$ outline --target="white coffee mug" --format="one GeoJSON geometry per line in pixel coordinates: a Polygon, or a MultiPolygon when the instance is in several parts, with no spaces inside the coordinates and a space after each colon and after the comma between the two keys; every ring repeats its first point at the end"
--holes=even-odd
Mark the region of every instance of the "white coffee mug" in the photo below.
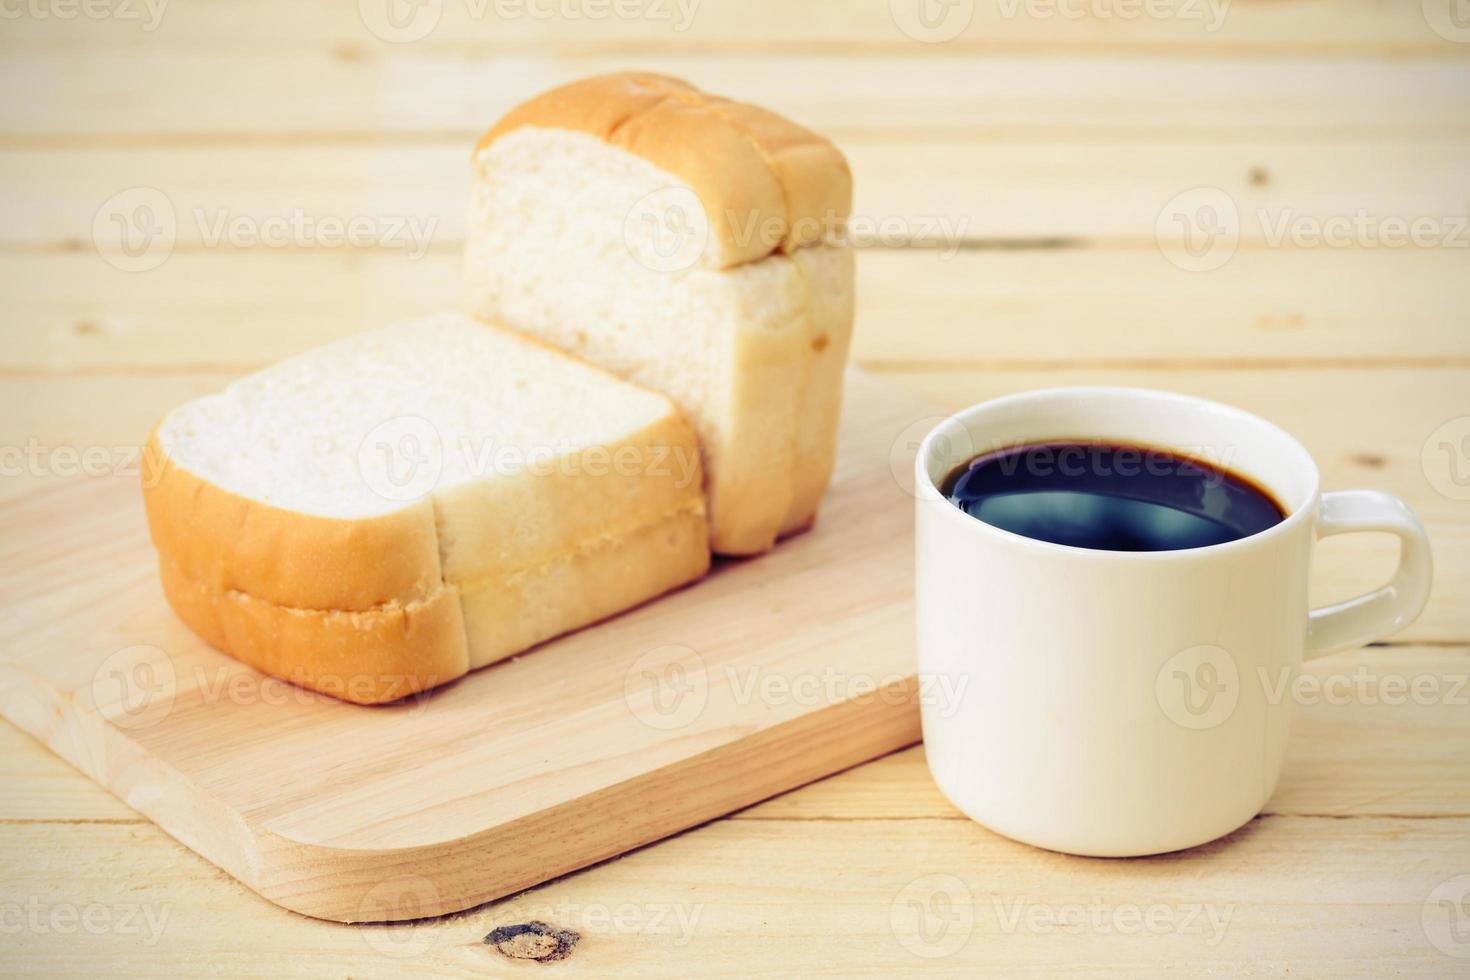
{"type": "Polygon", "coordinates": [[[1274,790],[1281,769],[1291,713],[1291,683],[1303,660],[1381,639],[1411,623],[1426,603],[1431,579],[1431,549],[1421,524],[1398,498],[1373,490],[1319,492],[1319,473],[1309,453],[1284,430],[1246,412],[1196,398],[1156,391],[1098,387],[1044,390],[977,404],[940,423],[921,444],[916,464],[916,598],[919,672],[947,697],[920,698],[927,763],[939,787],[965,814],[1004,836],[1053,850],[1100,857],[1152,854],[1192,847],[1234,831],[1258,813],[1274,790]],[[984,523],[945,500],[939,488],[948,474],[980,453],[1018,444],[1057,440],[1110,441],[1171,449],[1250,478],[1270,491],[1288,514],[1278,525],[1239,540],[1189,550],[1134,552],[1088,550],[1027,538],[984,523]],[[1308,610],[1308,578],[1315,539],[1355,531],[1389,531],[1403,542],[1393,581],[1374,592],[1324,609],[1308,610]]]}

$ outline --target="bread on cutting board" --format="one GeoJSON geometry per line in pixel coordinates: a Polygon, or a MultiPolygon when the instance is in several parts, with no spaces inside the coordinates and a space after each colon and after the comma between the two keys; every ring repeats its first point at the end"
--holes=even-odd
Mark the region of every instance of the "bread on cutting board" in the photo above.
{"type": "Polygon", "coordinates": [[[705,94],[683,81],[647,73],[592,77],[545,93],[516,108],[490,130],[477,148],[465,270],[469,306],[475,313],[528,333],[670,397],[683,408],[698,432],[705,460],[713,548],[725,554],[755,554],[812,522],[833,467],[842,382],[853,320],[854,258],[837,233],[850,210],[852,176],[834,144],[767,110],[705,94]]]}
{"type": "Polygon", "coordinates": [[[146,510],[166,596],[178,615],[207,642],[264,671],[354,702],[380,703],[435,686],[701,577],[710,565],[699,455],[693,430],[671,401],[520,335],[459,315],[445,315],[366,333],[298,355],[169,412],[150,436],[144,482],[146,510]]]}

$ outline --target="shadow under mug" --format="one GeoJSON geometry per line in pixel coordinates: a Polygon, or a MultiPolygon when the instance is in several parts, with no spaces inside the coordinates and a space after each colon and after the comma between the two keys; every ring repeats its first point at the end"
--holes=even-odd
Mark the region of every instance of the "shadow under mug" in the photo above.
{"type": "Polygon", "coordinates": [[[970,818],[1007,837],[1057,851],[1096,856],[1146,855],[1192,847],[1232,832],[1259,813],[1278,781],[1289,730],[1292,684],[1303,660],[1381,639],[1411,623],[1426,603],[1431,579],[1431,549],[1421,524],[1397,497],[1368,490],[1319,492],[1319,471],[1307,450],[1279,427],[1233,407],[1172,393],[1121,388],[1063,388],[1002,398],[967,408],[939,424],[921,443],[916,464],[916,593],[919,671],[949,697],[920,699],[928,766],[943,793],[970,818]],[[938,487],[954,469],[984,451],[1046,440],[1103,440],[1171,449],[1239,473],[1269,489],[1288,514],[1278,525],[1246,538],[1194,550],[1113,553],[1036,541],[986,524],[946,501],[938,487]],[[1354,531],[1389,531],[1402,541],[1399,568],[1390,583],[1369,594],[1322,609],[1309,610],[1308,581],[1315,539],[1354,531]]]}

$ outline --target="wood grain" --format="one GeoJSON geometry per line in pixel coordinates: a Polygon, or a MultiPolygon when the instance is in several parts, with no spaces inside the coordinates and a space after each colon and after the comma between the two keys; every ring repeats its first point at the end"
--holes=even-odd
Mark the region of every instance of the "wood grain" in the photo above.
{"type": "MultiPolygon", "coordinates": [[[[1470,366],[1470,332],[1463,323],[1470,296],[1465,254],[1452,249],[1240,251],[1221,269],[1203,275],[1173,267],[1155,248],[969,249],[948,257],[934,250],[865,250],[858,258],[862,294],[853,354],[865,366],[914,369],[932,366],[1035,369],[1079,365],[1157,367],[1470,366]]],[[[0,346],[0,375],[197,370],[245,370],[375,325],[456,306],[460,301],[458,250],[433,251],[416,261],[399,251],[292,251],[251,249],[176,253],[157,269],[135,274],[110,267],[93,252],[23,255],[0,253],[0,277],[10,283],[6,345],[0,346]]]]}
{"type": "MultiPolygon", "coordinates": [[[[1066,133],[1097,138],[1171,133],[1180,138],[1374,135],[1463,136],[1470,132],[1470,60],[1274,59],[1268,73],[1253,59],[1152,58],[1147,64],[1118,56],[936,58],[931,51],[907,49],[905,54],[821,56],[649,52],[633,59],[639,68],[695,79],[702,88],[769,107],[843,140],[860,131],[965,133],[967,138],[1066,133]]],[[[144,35],[133,42],[79,50],[28,46],[0,61],[0,83],[28,95],[0,106],[0,125],[10,146],[121,145],[266,142],[270,143],[458,139],[466,146],[509,108],[540,90],[590,74],[628,69],[631,58],[622,54],[483,53],[390,44],[362,50],[282,43],[267,48],[222,44],[215,49],[152,43],[144,35]]]]}
{"type": "Polygon", "coordinates": [[[305,962],[316,972],[355,977],[503,976],[544,967],[512,961],[482,941],[497,926],[542,921],[582,936],[557,975],[691,977],[838,973],[844,976],[993,975],[1050,977],[1069,972],[1133,978],[1161,967],[1238,976],[1267,967],[1312,975],[1456,977],[1460,963],[1428,945],[1420,922],[1426,897],[1462,860],[1470,821],[1364,818],[1347,821],[1283,817],[1261,819],[1219,845],[1145,862],[1089,862],[1014,845],[966,821],[723,821],[590,871],[468,914],[398,926],[339,926],[281,914],[201,863],[152,827],[0,825],[0,847],[17,856],[3,894],[27,909],[79,909],[74,896],[90,895],[117,927],[96,934],[23,931],[5,955],[29,975],[294,975],[305,962]],[[1103,917],[1095,928],[1008,926],[1018,906],[1061,914],[1095,907],[1103,917]],[[1119,934],[1128,907],[1164,906],[1157,933],[1119,934]],[[904,913],[912,900],[934,907],[927,944],[904,913]],[[964,898],[942,934],[941,894],[964,898]],[[44,856],[57,850],[76,855],[59,873],[44,856]],[[146,910],[163,926],[152,945],[141,916],[146,910]],[[1226,926],[1216,943],[1208,911],[1226,926]],[[814,855],[834,862],[814,872],[814,855]],[[134,931],[118,931],[130,912],[134,931]]]}
{"type": "MultiPolygon", "coordinates": [[[[1331,4],[1301,0],[1220,6],[1180,2],[1156,5],[1157,16],[1126,4],[1025,4],[982,0],[958,9],[955,22],[943,22],[945,41],[937,51],[968,54],[999,51],[1177,53],[1228,53],[1336,55],[1366,53],[1413,57],[1454,57],[1453,44],[1433,33],[1417,5],[1345,0],[1331,4]]],[[[631,6],[634,16],[615,16],[595,4],[446,3],[421,46],[454,50],[521,50],[531,46],[562,52],[623,47],[632,50],[745,50],[755,55],[772,50],[858,52],[913,48],[918,44],[898,26],[906,0],[809,0],[797,6],[775,0],[745,0],[741,4],[646,2],[631,6]],[[550,16],[561,9],[586,16],[550,16]]],[[[226,0],[198,0],[187,5],[169,6],[151,32],[172,46],[269,45],[287,36],[294,42],[371,49],[382,45],[350,6],[303,7],[288,0],[255,0],[248,14],[226,0]]],[[[143,43],[150,22],[140,4],[136,20],[62,22],[57,19],[23,19],[8,28],[4,45],[93,46],[143,43]]]]}
{"type": "MultiPolygon", "coordinates": [[[[1146,138],[1090,137],[986,139],[968,135],[909,137],[860,133],[841,139],[855,176],[853,233],[860,245],[888,246],[918,243],[943,248],[962,242],[1067,245],[1130,242],[1152,249],[1159,216],[1173,198],[1200,186],[1221,188],[1234,199],[1242,247],[1312,248],[1281,236],[1277,229],[1344,219],[1436,220],[1439,238],[1463,258],[1470,249],[1470,229],[1449,228],[1470,202],[1470,137],[1445,133],[1425,137],[1213,138],[1175,132],[1146,138]]],[[[308,231],[324,221],[370,221],[389,251],[418,254],[424,245],[408,232],[420,228],[434,250],[456,250],[464,241],[471,135],[411,145],[272,145],[0,150],[0,204],[11,217],[0,230],[2,248],[53,251],[78,243],[91,250],[96,213],[121,192],[134,187],[157,188],[173,209],[175,249],[237,252],[271,248],[225,232],[230,221],[260,224],[266,218],[299,217],[308,231]]],[[[330,239],[291,235],[277,250],[332,250],[330,239]]],[[[1354,235],[1347,248],[1375,247],[1371,234],[1354,235]]],[[[104,223],[101,244],[116,234],[104,223]]]]}
{"type": "MultiPolygon", "coordinates": [[[[1008,842],[961,818],[931,785],[920,749],[909,749],[615,861],[463,915],[398,926],[343,927],[265,913],[270,935],[240,931],[262,914],[259,900],[147,825],[0,822],[0,842],[13,872],[0,889],[5,900],[50,910],[89,896],[120,922],[125,909],[150,909],[163,931],[152,946],[147,933],[105,932],[81,944],[57,932],[22,932],[14,960],[33,971],[85,969],[110,957],[109,974],[199,970],[206,954],[216,971],[293,973],[292,959],[308,958],[316,970],[372,977],[407,970],[461,977],[514,967],[480,940],[495,927],[538,919],[584,936],[559,970],[577,977],[632,971],[653,976],[718,976],[736,964],[756,974],[816,970],[838,950],[874,977],[933,968],[954,974],[982,971],[1049,976],[1083,960],[1100,976],[1135,976],[1162,955],[1233,974],[1259,962],[1262,949],[1285,949],[1272,960],[1300,972],[1369,977],[1400,970],[1419,976],[1454,976],[1455,961],[1429,947],[1420,926],[1421,906],[1438,881],[1470,868],[1466,789],[1470,782],[1470,717],[1461,700],[1470,650],[1405,648],[1358,651],[1309,664],[1309,676],[1348,679],[1351,697],[1303,703],[1280,787],[1262,818],[1219,845],[1141,862],[1067,858],[1008,842]],[[1212,904],[1229,921],[1218,943],[1208,931],[1127,935],[1100,927],[1069,933],[1004,928],[1017,901],[1038,907],[1164,905],[1180,930],[1189,908],[1212,904]],[[967,899],[947,932],[918,936],[893,907],[943,894],[967,899]],[[1432,678],[1431,695],[1396,704],[1379,696],[1385,677],[1432,678]],[[59,874],[44,855],[55,852],[77,855],[59,874]],[[829,855],[840,867],[809,871],[812,855],[829,855]]],[[[95,814],[104,793],[31,745],[33,769],[69,786],[70,814],[95,814]]],[[[5,748],[24,749],[24,736],[11,736],[5,748]]]]}
{"type": "Polygon", "coordinates": [[[110,975],[197,971],[205,948],[212,968],[229,974],[291,970],[293,962],[355,976],[496,974],[518,966],[481,941],[493,928],[538,920],[582,935],[558,971],[573,975],[720,976],[737,967],[751,974],[813,972],[840,962],[843,975],[973,974],[1050,975],[1071,970],[1121,977],[1150,972],[1162,961],[1231,975],[1259,968],[1263,955],[1280,967],[1311,974],[1453,976],[1459,963],[1430,946],[1420,924],[1426,897],[1442,879],[1470,870],[1466,786],[1470,784],[1470,718],[1456,689],[1470,672],[1470,649],[1371,649],[1310,663],[1309,676],[1346,679],[1348,696],[1303,702],[1280,788],[1262,817],[1224,842],[1185,853],[1136,861],[1075,859],[1013,844],[965,820],[940,796],[924,770],[921,748],[902,751],[614,861],[461,915],[394,926],[346,927],[271,913],[259,899],[148,825],[67,823],[110,802],[99,789],[20,736],[0,737],[9,758],[28,748],[32,768],[71,788],[56,820],[39,823],[0,819],[0,848],[10,856],[0,900],[44,910],[71,907],[81,894],[107,907],[111,923],[150,911],[160,934],[112,929],[81,941],[54,931],[22,931],[14,957],[38,973],[104,969],[110,975]],[[1082,904],[1102,917],[1086,927],[1067,931],[1047,926],[1044,912],[1011,925],[1017,906],[1057,911],[1082,904]],[[1385,678],[1429,678],[1431,695],[1399,704],[1381,697],[1385,678]],[[1160,930],[1127,934],[1113,927],[1129,906],[1159,906],[1160,930]],[[919,934],[909,901],[931,904],[931,932],[919,934]],[[1195,922],[1212,909],[1223,934],[1183,921],[1196,907],[1195,922]],[[45,856],[54,851],[76,855],[60,870],[45,856]],[[965,899],[945,909],[938,895],[965,899]]]}
{"type": "MultiPolygon", "coordinates": [[[[1264,811],[1267,815],[1334,818],[1349,815],[1415,818],[1470,817],[1470,744],[1464,736],[1470,713],[1470,645],[1416,646],[1411,644],[1365,648],[1306,663],[1296,695],[1297,713],[1281,784],[1264,811]]],[[[727,819],[783,821],[967,819],[946,801],[925,770],[922,747],[917,745],[731,814],[727,819]]],[[[13,791],[0,799],[0,823],[148,823],[143,817],[16,728],[0,724],[0,758],[5,759],[13,791]]]]}

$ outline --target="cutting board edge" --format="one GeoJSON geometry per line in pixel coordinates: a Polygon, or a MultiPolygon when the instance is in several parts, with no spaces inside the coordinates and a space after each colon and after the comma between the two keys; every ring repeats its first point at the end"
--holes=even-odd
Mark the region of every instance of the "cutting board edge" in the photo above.
{"type": "Polygon", "coordinates": [[[0,655],[0,717],[38,740],[57,756],[189,848],[254,890],[264,863],[257,832],[241,814],[154,753],[145,749],[98,712],[43,681],[35,682],[28,668],[0,655]],[[195,819],[181,820],[176,813],[190,813],[195,819]]]}
{"type": "Polygon", "coordinates": [[[180,842],[272,903],[310,917],[345,923],[400,921],[464,910],[574,872],[920,741],[916,675],[891,684],[904,694],[828,704],[748,736],[733,739],[670,766],[643,773],[588,796],[459,838],[399,848],[357,849],[298,841],[256,825],[132,741],[98,714],[73,700],[47,696],[51,688],[24,684],[24,669],[0,657],[0,714],[180,842]],[[547,864],[544,848],[526,846],[531,835],[544,839],[587,826],[589,808],[609,831],[604,843],[567,850],[565,860],[547,864]],[[768,766],[772,752],[809,755],[798,769],[768,766]],[[24,685],[21,696],[40,710],[25,711],[15,693],[24,685]],[[691,780],[707,792],[688,793],[691,780]]]}

